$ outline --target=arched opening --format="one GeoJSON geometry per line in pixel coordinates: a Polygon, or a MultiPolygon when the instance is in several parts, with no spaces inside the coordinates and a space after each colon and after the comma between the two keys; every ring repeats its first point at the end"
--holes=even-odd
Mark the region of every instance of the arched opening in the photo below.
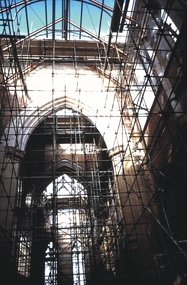
{"type": "MultiPolygon", "coordinates": [[[[19,194],[17,198],[17,210],[28,214],[21,218],[17,217],[17,222],[15,226],[15,234],[20,242],[20,235],[24,235],[30,250],[24,251],[26,263],[18,251],[17,259],[22,261],[22,268],[18,272],[26,277],[30,273],[30,279],[37,284],[71,284],[75,285],[94,284],[103,280],[103,276],[110,276],[112,285],[116,277],[116,265],[123,250],[125,251],[125,239],[124,232],[120,230],[122,219],[118,202],[118,195],[114,181],[112,163],[109,158],[106,145],[101,135],[95,126],[84,116],[70,109],[65,109],[56,113],[55,117],[49,116],[44,119],[33,132],[29,139],[25,152],[25,158],[21,168],[19,194]],[[26,265],[28,270],[24,272],[26,265]]],[[[16,241],[14,249],[16,251],[20,243],[16,241]]]]}

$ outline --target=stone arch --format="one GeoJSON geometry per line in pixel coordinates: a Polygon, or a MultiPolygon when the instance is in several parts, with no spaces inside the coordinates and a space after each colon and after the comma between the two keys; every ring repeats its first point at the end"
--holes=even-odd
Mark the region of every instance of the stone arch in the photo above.
{"type": "MultiPolygon", "coordinates": [[[[4,151],[8,148],[7,162],[11,156],[12,163],[7,164],[5,159],[5,168],[3,180],[5,190],[6,189],[11,189],[10,196],[11,194],[11,204],[6,196],[1,199],[0,210],[5,214],[5,208],[9,215],[7,219],[1,218],[0,222],[5,221],[7,222],[1,225],[8,231],[11,231],[14,218],[15,211],[12,211],[11,205],[15,205],[18,189],[17,184],[18,179],[20,176],[20,166],[23,162],[21,160],[17,161],[18,152],[20,152],[20,157],[24,156],[24,154],[29,139],[33,132],[42,121],[45,118],[61,109],[69,108],[77,111],[87,118],[98,129],[106,144],[108,150],[114,147],[113,144],[114,140],[111,140],[111,134],[115,134],[115,129],[119,124],[119,113],[115,113],[116,116],[111,115],[110,111],[111,104],[114,102],[112,98],[109,105],[105,110],[101,109],[100,102],[96,102],[95,96],[92,94],[93,98],[92,100],[82,101],[77,105],[76,93],[71,92],[67,93],[63,92],[54,95],[54,100],[50,97],[48,92],[47,97],[43,96],[38,102],[33,98],[27,102],[27,105],[21,107],[22,109],[15,117],[11,117],[11,120],[4,132],[4,139],[1,147],[4,151]],[[10,173],[14,174],[10,179],[6,179],[10,177],[10,173]],[[16,163],[13,161],[16,160],[16,163]]],[[[61,165],[57,165],[57,169],[66,170],[71,170],[70,164],[63,161],[61,161],[61,165]]],[[[103,204],[95,209],[98,216],[101,212],[104,219],[106,213],[103,209],[103,204]]],[[[11,240],[7,240],[7,251],[10,251],[11,240]]],[[[119,139],[115,141],[118,146],[119,143],[119,139]]],[[[49,180],[44,182],[43,186],[49,182],[49,180]]],[[[119,103],[115,100],[116,108],[119,103]]],[[[3,193],[4,189],[0,189],[3,193]]],[[[119,111],[119,108],[115,109],[119,111]]]]}
{"type": "MultiPolygon", "coordinates": [[[[14,118],[10,125],[7,128],[4,133],[8,136],[9,141],[8,145],[24,151],[30,135],[43,119],[43,118],[49,116],[52,112],[53,107],[56,112],[64,108],[77,110],[79,112],[80,112],[92,122],[100,132],[104,137],[105,142],[109,150],[114,147],[113,142],[111,142],[111,133],[114,133],[114,129],[117,121],[115,117],[115,121],[110,123],[110,126],[106,127],[107,123],[107,117],[99,114],[98,115],[96,122],[94,122],[95,116],[91,115],[95,112],[92,107],[85,104],[81,102],[78,110],[76,104],[75,99],[64,96],[63,97],[57,98],[53,101],[44,102],[44,104],[39,105],[32,111],[32,104],[28,104],[24,111],[20,111],[19,118],[21,118],[18,123],[18,134],[16,138],[15,133],[14,126],[15,122],[13,121],[18,119],[14,118]]],[[[120,139],[118,134],[118,136],[118,142],[120,139]]],[[[117,142],[116,146],[119,144],[117,142]]]]}
{"type": "MultiPolygon", "coordinates": [[[[60,172],[63,173],[66,171],[71,174],[70,176],[74,178],[76,171],[78,171],[81,173],[80,176],[80,181],[81,179],[85,185],[86,181],[84,177],[85,175],[85,171],[86,171],[83,165],[78,164],[73,161],[71,161],[65,157],[60,157],[58,156],[56,163],[55,161],[55,168],[53,168],[54,164],[52,164],[46,167],[44,167],[43,171],[45,174],[45,178],[41,178],[40,181],[40,188],[35,189],[37,195],[40,195],[41,193],[45,188],[52,180],[51,175],[52,171],[55,170],[56,175],[59,176],[61,175],[60,172]]],[[[104,156],[108,159],[107,165],[110,165],[110,169],[112,166],[112,162],[108,156],[107,151],[106,144],[101,135],[101,133],[99,136],[101,140],[101,144],[104,145],[105,152],[104,156]]],[[[26,194],[33,191],[32,186],[35,182],[37,185],[37,178],[38,180],[37,176],[35,180],[33,180],[28,178],[28,181],[26,183],[26,187],[28,190],[26,194]],[[32,183],[29,182],[32,181],[32,183]]],[[[73,110],[71,106],[66,104],[65,106],[65,103],[62,107],[60,104],[59,109],[55,110],[57,111],[60,110],[64,108],[73,110]]],[[[43,120],[40,120],[35,127],[36,128],[31,129],[32,132],[36,129],[42,121],[43,120]]],[[[92,125],[93,123],[94,122],[89,119],[91,118],[86,117],[86,121],[88,120],[92,125]]],[[[27,142],[32,137],[32,133],[28,136],[27,137],[27,142]]],[[[26,147],[24,149],[26,154],[27,149],[26,147]]],[[[91,166],[87,166],[87,171],[90,167],[91,166]]],[[[104,177],[102,174],[102,178],[104,179],[104,177]]],[[[49,111],[48,114],[50,115],[49,111]]],[[[44,116],[47,117],[47,115],[44,116]]],[[[84,114],[83,117],[85,117],[84,114]]],[[[46,152],[46,150],[43,151],[46,152]]]]}

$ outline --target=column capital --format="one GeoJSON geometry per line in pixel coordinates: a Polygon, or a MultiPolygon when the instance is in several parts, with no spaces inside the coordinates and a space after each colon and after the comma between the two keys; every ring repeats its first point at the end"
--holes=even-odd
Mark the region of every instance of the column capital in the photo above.
{"type": "Polygon", "coordinates": [[[9,158],[11,158],[17,161],[19,161],[23,160],[24,156],[25,156],[25,152],[15,147],[11,146],[6,146],[5,149],[5,156],[9,158]]]}
{"type": "Polygon", "coordinates": [[[122,153],[124,153],[124,150],[123,145],[118,145],[120,146],[117,146],[112,149],[108,151],[109,158],[113,158],[113,157],[122,153]]]}

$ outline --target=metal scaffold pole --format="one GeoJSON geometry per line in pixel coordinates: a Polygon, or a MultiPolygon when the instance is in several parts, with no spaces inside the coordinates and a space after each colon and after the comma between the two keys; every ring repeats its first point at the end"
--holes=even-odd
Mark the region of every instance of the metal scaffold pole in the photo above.
{"type": "Polygon", "coordinates": [[[187,269],[187,230],[181,221],[187,214],[185,197],[187,180],[186,175],[187,156],[186,149],[187,142],[186,71],[186,42],[187,4],[183,1],[156,0],[152,1],[144,0],[114,1],[112,6],[106,2],[90,1],[81,3],[52,1],[52,5],[46,1],[0,1],[0,274],[0,284],[16,284],[56,285],[135,284],[145,285],[186,284],[187,269]],[[5,268],[10,268],[11,277],[5,274],[5,268]],[[103,27],[107,21],[107,30],[103,27]]]}

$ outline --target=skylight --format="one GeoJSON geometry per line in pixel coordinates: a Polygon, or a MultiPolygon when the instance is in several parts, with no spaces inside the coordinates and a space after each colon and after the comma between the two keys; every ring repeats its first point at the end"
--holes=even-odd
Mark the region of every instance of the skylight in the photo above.
{"type": "Polygon", "coordinates": [[[71,40],[76,39],[92,39],[94,34],[95,38],[105,37],[108,35],[109,31],[114,3],[114,0],[95,1],[95,0],[82,1],[76,0],[65,1],[57,0],[45,0],[39,1],[33,0],[27,1],[13,0],[11,1],[1,1],[0,6],[0,33],[5,36],[6,35],[27,36],[29,35],[33,37],[63,39],[71,40]]]}

